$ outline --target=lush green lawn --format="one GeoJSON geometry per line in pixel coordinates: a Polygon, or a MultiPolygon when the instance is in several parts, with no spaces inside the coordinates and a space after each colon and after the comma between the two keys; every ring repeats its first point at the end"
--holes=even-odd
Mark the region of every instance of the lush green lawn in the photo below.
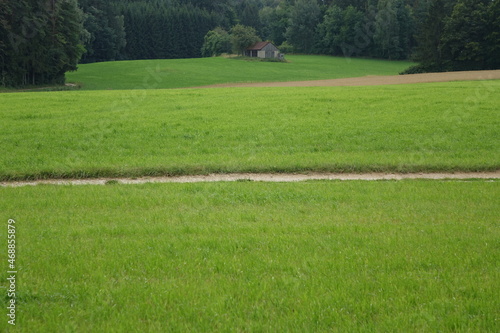
{"type": "MultiPolygon", "coordinates": [[[[20,188],[0,188],[0,219],[5,225],[10,217],[16,220],[18,281],[17,331],[22,332],[126,332],[204,331],[337,332],[369,331],[428,332],[498,332],[500,236],[498,220],[500,182],[463,182],[403,181],[399,182],[351,182],[162,184],[95,186],[44,186],[20,188]]],[[[5,249],[0,256],[5,272],[7,263],[5,249]]],[[[0,239],[1,248],[6,249],[6,231],[0,239]]],[[[0,331],[7,326],[5,317],[0,323],[0,331]]],[[[4,313],[7,299],[2,297],[4,313]]]]}
{"type": "Polygon", "coordinates": [[[65,92],[0,94],[0,179],[157,175],[174,174],[194,174],[216,172],[385,171],[467,171],[498,170],[500,141],[498,136],[500,95],[500,80],[485,82],[464,82],[375,87],[251,88],[196,90],[161,90],[65,92]]]}
{"type": "Polygon", "coordinates": [[[305,80],[328,79],[374,75],[396,75],[413,64],[409,62],[363,59],[351,59],[339,57],[319,56],[288,56],[289,63],[279,63],[247,61],[224,58],[211,58],[164,60],[126,61],[89,64],[79,65],[78,71],[71,73],[67,73],[67,82],[81,83],[84,89],[98,90],[113,89],[148,89],[171,88],[200,86],[220,83],[288,81],[305,80]]]}

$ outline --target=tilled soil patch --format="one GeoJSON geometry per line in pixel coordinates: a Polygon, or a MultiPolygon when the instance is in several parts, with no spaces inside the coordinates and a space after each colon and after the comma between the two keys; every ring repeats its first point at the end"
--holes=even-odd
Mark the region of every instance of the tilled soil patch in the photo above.
{"type": "Polygon", "coordinates": [[[419,83],[462,81],[487,80],[500,79],[500,70],[490,70],[486,71],[470,71],[420,74],[385,76],[370,76],[350,78],[304,81],[276,82],[246,83],[237,83],[219,84],[197,87],[194,88],[220,88],[243,87],[310,87],[333,86],[361,86],[384,85],[412,84],[419,83]]]}

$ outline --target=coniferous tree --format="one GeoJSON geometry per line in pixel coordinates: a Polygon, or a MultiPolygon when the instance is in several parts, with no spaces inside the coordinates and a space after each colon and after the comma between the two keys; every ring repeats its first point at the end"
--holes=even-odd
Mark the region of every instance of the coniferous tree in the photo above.
{"type": "MultiPolygon", "coordinates": [[[[210,30],[220,25],[224,20],[217,12],[193,6],[190,2],[167,2],[159,0],[146,1],[140,0],[133,3],[121,3],[117,6],[124,14],[125,27],[127,38],[127,44],[125,48],[125,58],[132,59],[177,58],[200,57],[205,35],[210,30]]],[[[213,7],[208,3],[202,2],[198,4],[208,7],[213,7]]]]}
{"type": "Polygon", "coordinates": [[[64,74],[68,71],[73,71],[77,69],[77,65],[82,55],[85,51],[83,44],[81,42],[81,36],[83,28],[83,14],[78,7],[77,0],[60,0],[59,2],[52,0],[54,5],[53,16],[51,19],[52,31],[52,59],[48,60],[58,60],[54,63],[56,68],[54,70],[55,75],[54,79],[64,84],[64,74]]]}
{"type": "Polygon", "coordinates": [[[16,86],[31,84],[59,84],[64,83],[64,74],[68,71],[76,70],[78,61],[84,50],[81,39],[84,30],[82,24],[83,16],[77,5],[76,0],[36,0],[30,1],[2,2],[0,23],[4,32],[1,39],[1,76],[3,85],[16,86]]]}
{"type": "Polygon", "coordinates": [[[245,26],[249,26],[254,28],[257,32],[261,30],[261,23],[259,17],[259,8],[255,1],[244,0],[241,5],[239,10],[240,14],[240,23],[245,26]]]}
{"type": "Polygon", "coordinates": [[[86,52],[83,56],[81,62],[89,62],[114,60],[122,58],[123,50],[126,44],[126,39],[124,23],[124,16],[119,14],[112,3],[102,0],[80,0],[81,7],[85,14],[84,28],[90,33],[90,37],[87,43],[85,43],[86,52]]]}
{"type": "Polygon", "coordinates": [[[13,52],[9,38],[9,36],[12,32],[12,28],[11,23],[9,19],[12,15],[12,3],[8,0],[0,0],[0,83],[3,87],[7,85],[11,79],[9,73],[9,66],[13,72],[13,52]]]}

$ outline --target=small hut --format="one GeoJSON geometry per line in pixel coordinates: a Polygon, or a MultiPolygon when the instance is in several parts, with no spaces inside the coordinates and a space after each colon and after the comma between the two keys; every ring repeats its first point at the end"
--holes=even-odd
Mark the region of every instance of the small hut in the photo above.
{"type": "Polygon", "coordinates": [[[283,56],[281,55],[279,50],[275,45],[270,42],[259,42],[246,49],[245,54],[245,56],[252,57],[256,57],[265,59],[266,58],[273,58],[278,59],[283,56]]]}

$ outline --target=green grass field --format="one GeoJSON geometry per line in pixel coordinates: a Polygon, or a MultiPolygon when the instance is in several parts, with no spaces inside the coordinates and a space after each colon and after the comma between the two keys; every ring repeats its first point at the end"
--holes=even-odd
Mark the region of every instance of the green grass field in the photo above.
{"type": "MultiPolygon", "coordinates": [[[[90,186],[41,186],[17,188],[0,187],[0,223],[5,223],[0,236],[0,260],[5,277],[0,287],[8,291],[7,220],[16,219],[17,327],[7,325],[7,291],[2,298],[1,332],[472,332],[499,332],[500,181],[315,181],[296,183],[237,182],[90,186]]],[[[269,63],[220,58],[118,62],[81,65],[78,72],[68,74],[68,81],[81,83],[83,91],[0,93],[0,181],[57,178],[126,177],[241,172],[364,172],[499,171],[500,81],[436,83],[395,86],[201,89],[165,89],[221,83],[306,80],[378,75],[395,75],[411,63],[312,56],[289,56],[290,63],[269,63]]]]}
{"type": "Polygon", "coordinates": [[[48,178],[198,174],[214,172],[302,172],[313,171],[356,172],[379,171],[385,172],[452,171],[484,171],[499,170],[500,141],[498,137],[500,94],[494,93],[500,89],[500,81],[488,81],[369,87],[263,88],[65,92],[0,94],[0,180],[48,178]]]}
{"type": "MultiPolygon", "coordinates": [[[[344,182],[265,183],[159,184],[96,186],[43,186],[19,188],[0,188],[0,221],[6,225],[8,218],[15,218],[18,252],[18,312],[16,332],[216,332],[358,332],[498,332],[499,288],[499,242],[498,207],[500,195],[500,182],[455,182],[429,181],[369,182],[344,182]]],[[[2,228],[1,248],[6,249],[6,228],[2,228]]],[[[6,251],[0,251],[2,265],[7,271],[6,251]]],[[[0,331],[6,331],[7,325],[5,317],[0,323],[0,331]]],[[[2,297],[4,310],[7,300],[2,297]]]]}
{"type": "Polygon", "coordinates": [[[328,79],[363,76],[370,75],[396,75],[413,64],[412,62],[363,59],[354,59],[338,57],[320,56],[306,56],[292,55],[287,57],[289,63],[260,62],[239,60],[219,57],[213,58],[162,60],[126,61],[87,64],[79,65],[78,71],[71,73],[67,73],[67,82],[80,83],[83,89],[95,90],[118,89],[151,89],[190,87],[223,83],[290,81],[328,79]]]}

